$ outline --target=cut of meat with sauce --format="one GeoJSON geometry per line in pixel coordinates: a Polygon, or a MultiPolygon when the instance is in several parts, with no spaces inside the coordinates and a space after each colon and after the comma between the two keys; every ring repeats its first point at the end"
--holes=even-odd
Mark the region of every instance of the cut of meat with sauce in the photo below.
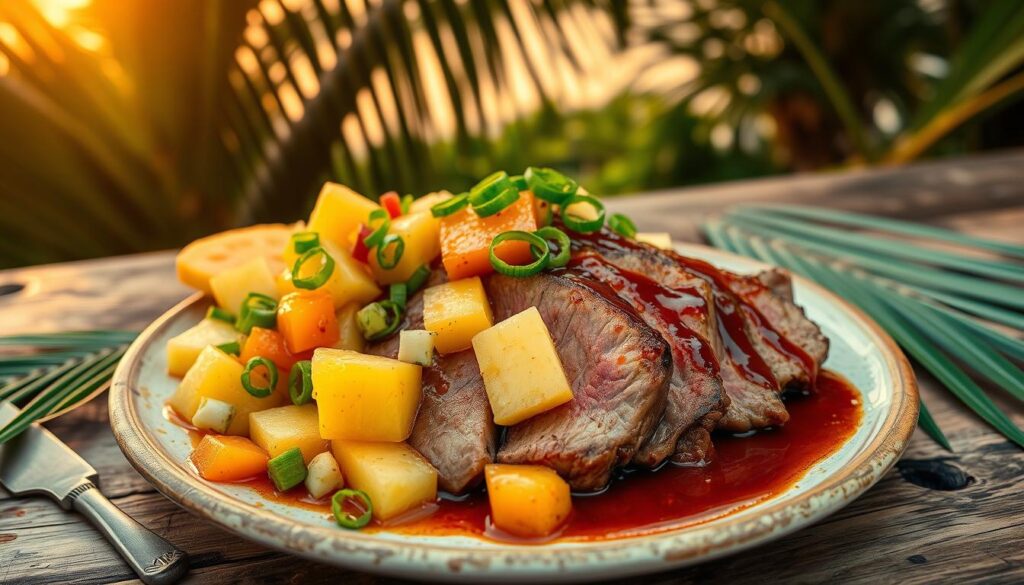
{"type": "MultiPolygon", "coordinates": [[[[498,434],[474,353],[470,350],[444,355],[435,354],[433,364],[423,369],[422,384],[423,396],[409,443],[437,469],[439,486],[450,493],[460,494],[477,485],[482,479],[485,465],[494,461],[498,434]]],[[[423,329],[421,292],[409,298],[401,329],[423,329]]],[[[400,336],[396,335],[366,348],[367,353],[397,358],[400,336]]],[[[439,284],[445,281],[444,271],[434,270],[426,286],[439,284]]]]}
{"type": "Polygon", "coordinates": [[[765,288],[760,289],[753,288],[752,294],[735,291],[757,308],[771,326],[796,347],[789,348],[803,363],[805,370],[809,370],[809,376],[797,380],[804,386],[812,385],[816,373],[827,357],[829,348],[829,341],[818,325],[807,317],[803,308],[794,303],[792,280],[788,272],[777,269],[769,269],[750,277],[765,288]]]}
{"type": "Polygon", "coordinates": [[[563,272],[558,274],[546,273],[526,278],[516,278],[499,275],[488,276],[485,285],[497,322],[533,306],[537,308],[548,327],[573,390],[574,398],[569,402],[507,429],[506,439],[498,454],[498,462],[545,465],[554,469],[577,491],[596,491],[606,486],[615,467],[629,463],[662,417],[673,363],[670,348],[660,335],[649,326],[609,287],[585,276],[563,272]]]}
{"type": "Polygon", "coordinates": [[[607,284],[629,303],[648,324],[662,335],[672,349],[673,369],[669,384],[668,399],[664,414],[656,428],[634,457],[633,463],[648,468],[656,467],[675,452],[677,443],[685,431],[713,410],[713,421],[721,417],[723,391],[718,362],[708,341],[688,326],[687,322],[695,322],[700,326],[705,322],[708,310],[706,283],[696,280],[694,289],[667,289],[646,276],[619,267],[592,251],[576,254],[567,267],[569,271],[586,275],[607,284]]]}

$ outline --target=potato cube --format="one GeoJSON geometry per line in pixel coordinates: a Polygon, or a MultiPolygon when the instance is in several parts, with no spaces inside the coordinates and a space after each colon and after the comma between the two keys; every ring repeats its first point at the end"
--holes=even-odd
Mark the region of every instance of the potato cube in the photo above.
{"type": "Polygon", "coordinates": [[[266,258],[258,257],[213,276],[210,280],[210,285],[218,305],[238,316],[246,296],[251,292],[261,293],[276,299],[278,295],[276,283],[266,258]]]}
{"type": "Polygon", "coordinates": [[[203,397],[200,401],[199,405],[191,421],[193,426],[202,430],[210,430],[221,434],[226,433],[235,414],[235,408],[230,404],[217,400],[203,397]]]}
{"type": "Polygon", "coordinates": [[[273,458],[290,449],[298,447],[302,453],[304,461],[309,462],[314,456],[329,450],[329,442],[319,436],[317,405],[311,403],[300,406],[288,405],[255,412],[249,414],[249,424],[250,438],[273,458]]]}
{"type": "Polygon", "coordinates": [[[401,237],[404,243],[404,252],[396,266],[390,270],[381,268],[376,257],[376,249],[372,250],[369,256],[369,264],[377,281],[384,284],[389,284],[407,281],[420,265],[429,265],[440,253],[440,242],[439,238],[440,220],[427,211],[400,216],[392,220],[389,233],[401,237]]]}
{"type": "Polygon", "coordinates": [[[308,463],[308,471],[305,483],[307,490],[312,497],[318,499],[344,486],[344,479],[339,466],[332,453],[328,451],[317,455],[308,463]]]}
{"type": "Polygon", "coordinates": [[[553,534],[568,517],[572,508],[570,486],[553,470],[544,466],[490,464],[485,466],[485,478],[493,523],[497,528],[514,535],[527,538],[541,538],[553,534]]]}
{"type": "Polygon", "coordinates": [[[479,276],[441,284],[424,290],[423,322],[426,330],[436,333],[435,347],[442,355],[467,349],[471,346],[473,336],[491,326],[493,322],[492,312],[479,276]]]}
{"type": "MultiPolygon", "coordinates": [[[[336,309],[350,303],[364,304],[378,297],[382,293],[364,264],[355,260],[350,253],[338,247],[331,242],[322,242],[322,246],[333,259],[335,263],[333,271],[325,283],[316,289],[330,294],[336,309]]],[[[275,289],[282,294],[307,291],[294,286],[291,267],[279,274],[275,281],[275,289]]],[[[310,259],[302,274],[308,276],[313,275],[320,266],[319,259],[310,259]]]]}
{"type": "Polygon", "coordinates": [[[655,247],[663,249],[672,249],[673,246],[670,234],[666,232],[639,232],[635,235],[635,239],[640,242],[649,244],[655,247]]]}
{"type": "Polygon", "coordinates": [[[223,321],[206,318],[191,328],[172,338],[167,343],[168,374],[178,377],[183,376],[194,363],[203,349],[209,345],[215,346],[232,342],[241,342],[243,337],[232,325],[223,321]]]}
{"type": "Polygon", "coordinates": [[[421,397],[421,367],[389,358],[361,354],[353,351],[324,348],[317,348],[312,359],[312,383],[316,389],[319,408],[320,436],[325,439],[343,439],[365,441],[401,442],[409,437],[421,397]]]}
{"type": "Polygon", "coordinates": [[[343,250],[350,250],[353,236],[359,225],[368,223],[370,213],[381,206],[345,186],[327,181],[322,188],[310,217],[307,230],[320,233],[322,239],[330,240],[343,250]]]}
{"type": "Polygon", "coordinates": [[[571,400],[573,394],[551,336],[538,310],[534,306],[507,319],[476,335],[472,342],[496,424],[512,425],[571,400]]]}
{"type": "Polygon", "coordinates": [[[453,196],[449,191],[443,190],[441,191],[429,193],[419,197],[412,202],[409,207],[409,213],[429,212],[433,206],[450,198],[453,196]]]}
{"type": "Polygon", "coordinates": [[[347,485],[365,492],[369,495],[373,508],[373,516],[379,520],[387,520],[425,503],[437,500],[437,471],[415,449],[403,443],[371,443],[351,441],[333,441],[332,448],[335,458],[339,462],[347,485]]]}
{"type": "Polygon", "coordinates": [[[188,371],[169,401],[170,406],[185,420],[192,420],[203,398],[215,399],[229,404],[235,407],[235,414],[227,431],[229,435],[249,435],[249,413],[279,406],[288,399],[286,388],[282,385],[269,396],[262,398],[254,397],[245,390],[241,383],[242,366],[235,358],[212,346],[207,346],[200,354],[195,363],[188,371]]]}
{"type": "Polygon", "coordinates": [[[417,364],[424,367],[429,366],[433,363],[434,341],[436,334],[432,332],[423,330],[404,330],[400,332],[400,342],[398,354],[398,360],[403,362],[417,364]]]}

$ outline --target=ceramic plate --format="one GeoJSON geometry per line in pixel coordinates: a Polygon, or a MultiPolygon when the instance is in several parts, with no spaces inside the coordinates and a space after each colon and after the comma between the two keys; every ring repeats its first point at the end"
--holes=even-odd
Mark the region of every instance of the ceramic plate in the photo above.
{"type": "MultiPolygon", "coordinates": [[[[152,324],[134,343],[115,374],[110,396],[111,425],[122,450],[137,470],[167,497],[201,518],[258,543],[315,560],[361,571],[413,578],[458,581],[577,581],[657,572],[712,559],[776,539],[818,521],[852,501],[882,477],[903,452],[916,423],[919,401],[913,373],[898,347],[873,321],[834,295],[809,281],[795,278],[795,298],[832,341],[826,367],[845,376],[860,391],[864,417],[852,437],[832,455],[812,466],[794,485],[776,496],[699,524],[650,535],[591,542],[559,542],[538,546],[515,545],[462,536],[411,536],[385,532],[366,533],[342,531],[325,520],[324,514],[267,501],[249,487],[204,482],[183,465],[192,446],[185,431],[164,419],[163,406],[178,382],[166,373],[166,340],[195,324],[204,314],[209,301],[198,295],[184,301],[152,324]]],[[[679,246],[679,251],[736,272],[750,273],[765,267],[758,262],[702,246],[679,246]]]]}

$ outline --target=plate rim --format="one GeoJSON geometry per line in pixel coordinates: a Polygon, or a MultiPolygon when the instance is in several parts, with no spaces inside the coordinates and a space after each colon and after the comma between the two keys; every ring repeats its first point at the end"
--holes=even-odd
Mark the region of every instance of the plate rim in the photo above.
{"type": "MultiPolygon", "coordinates": [[[[307,526],[245,503],[202,482],[163,452],[147,435],[131,404],[133,382],[137,380],[141,359],[159,333],[172,324],[183,311],[205,299],[203,292],[196,292],[166,311],[143,330],[126,352],[113,375],[108,401],[111,426],[119,447],[132,466],[164,496],[191,513],[241,537],[281,551],[359,571],[417,579],[523,581],[542,575],[552,580],[569,581],[618,577],[665,571],[731,554],[786,535],[824,518],[853,501],[883,477],[905,451],[917,423],[919,400],[917,382],[909,361],[892,338],[869,316],[831,291],[794,273],[795,288],[811,290],[846,312],[878,341],[879,354],[896,384],[892,394],[893,403],[877,434],[844,468],[788,502],[770,501],[756,504],[759,513],[748,519],[736,513],[714,519],[714,526],[698,524],[653,534],[551,547],[498,544],[479,549],[429,541],[393,541],[358,532],[341,533],[331,527],[307,526]],[[624,550],[649,549],[645,559],[630,555],[618,558],[624,550]],[[405,560],[399,563],[387,562],[396,558],[405,560]],[[720,531],[726,538],[713,538],[720,531]]],[[[700,244],[676,244],[676,249],[739,259],[753,268],[765,269],[773,265],[700,244]]]]}

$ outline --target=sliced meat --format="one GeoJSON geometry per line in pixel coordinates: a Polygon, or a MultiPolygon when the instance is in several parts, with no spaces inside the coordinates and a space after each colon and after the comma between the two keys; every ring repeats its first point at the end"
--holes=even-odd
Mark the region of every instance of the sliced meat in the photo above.
{"type": "Polygon", "coordinates": [[[506,439],[498,454],[501,463],[538,464],[554,468],[576,491],[594,491],[606,486],[615,467],[630,462],[663,415],[672,367],[671,350],[662,337],[642,320],[633,309],[605,285],[582,275],[560,272],[521,278],[494,275],[487,278],[486,287],[497,322],[533,306],[537,308],[548,327],[573,390],[574,398],[569,402],[507,429],[506,439]]]}
{"type": "Polygon", "coordinates": [[[752,291],[740,293],[747,301],[754,305],[775,330],[779,332],[784,339],[796,346],[788,350],[797,353],[810,374],[810,379],[801,382],[813,381],[814,376],[827,357],[829,349],[829,341],[817,324],[808,318],[802,307],[794,303],[791,274],[781,269],[767,269],[750,278],[765,288],[751,287],[752,291]]]}
{"type": "Polygon", "coordinates": [[[722,410],[713,410],[689,427],[678,440],[675,451],[671,458],[672,462],[678,465],[699,466],[707,464],[714,456],[714,448],[711,433],[717,426],[723,414],[722,410]]]}
{"type": "Polygon", "coordinates": [[[709,304],[698,290],[669,289],[641,274],[620,268],[594,252],[583,252],[575,255],[567,268],[571,271],[589,276],[608,285],[633,307],[644,321],[661,334],[672,350],[673,369],[669,384],[668,398],[664,414],[654,431],[633,458],[633,463],[650,468],[656,467],[675,452],[677,443],[684,432],[712,410],[716,412],[715,421],[720,417],[723,392],[718,362],[708,341],[689,327],[686,322],[707,314],[709,304]]]}
{"type": "MultiPolygon", "coordinates": [[[[444,355],[435,354],[432,366],[424,368],[422,380],[423,397],[409,442],[419,452],[437,469],[439,486],[450,493],[460,494],[477,485],[483,477],[484,466],[494,461],[498,434],[474,353],[470,350],[444,355]]],[[[402,329],[423,329],[421,292],[412,296],[408,301],[402,329]]],[[[398,353],[399,335],[368,346],[367,353],[396,358],[398,353]]],[[[435,270],[426,286],[438,285],[445,280],[444,271],[435,270]]]]}

